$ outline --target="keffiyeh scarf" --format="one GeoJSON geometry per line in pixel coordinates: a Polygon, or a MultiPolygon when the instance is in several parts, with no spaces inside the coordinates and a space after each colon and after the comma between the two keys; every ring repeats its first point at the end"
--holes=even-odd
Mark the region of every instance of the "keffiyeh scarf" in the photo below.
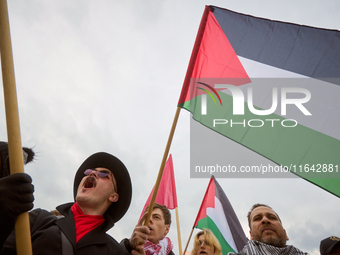
{"type": "Polygon", "coordinates": [[[169,254],[173,247],[171,240],[167,237],[166,237],[160,241],[159,244],[154,244],[151,242],[147,240],[145,244],[144,245],[144,250],[146,255],[165,255],[169,254]]]}
{"type": "Polygon", "coordinates": [[[300,250],[291,245],[287,245],[286,247],[281,248],[265,244],[257,241],[249,240],[247,244],[243,249],[242,251],[247,255],[307,255],[308,253],[303,252],[300,250]]]}

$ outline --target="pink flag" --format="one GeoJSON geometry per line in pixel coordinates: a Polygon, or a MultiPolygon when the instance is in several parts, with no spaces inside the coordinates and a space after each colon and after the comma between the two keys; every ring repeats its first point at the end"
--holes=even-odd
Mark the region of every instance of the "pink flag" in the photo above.
{"type": "MultiPolygon", "coordinates": [[[[162,177],[160,184],[155,202],[166,206],[170,209],[174,209],[178,206],[177,203],[177,199],[175,182],[172,157],[171,153],[165,165],[162,177]]],[[[142,211],[142,215],[147,206],[149,205],[153,193],[154,187],[153,188],[146,202],[142,211]]]]}

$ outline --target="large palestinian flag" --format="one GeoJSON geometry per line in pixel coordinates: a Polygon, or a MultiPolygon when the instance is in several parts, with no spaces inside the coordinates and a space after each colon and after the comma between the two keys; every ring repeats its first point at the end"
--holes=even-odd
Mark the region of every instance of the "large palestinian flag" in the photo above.
{"type": "Polygon", "coordinates": [[[213,6],[206,6],[197,36],[178,105],[190,111],[194,119],[211,129],[241,144],[289,170],[293,173],[340,197],[340,129],[340,31],[323,29],[287,23],[249,16],[213,6]]]}
{"type": "Polygon", "coordinates": [[[244,246],[247,242],[247,239],[243,231],[239,221],[228,199],[223,191],[221,187],[213,176],[211,178],[200,208],[194,224],[195,229],[196,228],[202,229],[206,228],[211,230],[219,241],[221,245],[222,249],[222,253],[225,255],[229,252],[237,252],[241,251],[244,246]]]}

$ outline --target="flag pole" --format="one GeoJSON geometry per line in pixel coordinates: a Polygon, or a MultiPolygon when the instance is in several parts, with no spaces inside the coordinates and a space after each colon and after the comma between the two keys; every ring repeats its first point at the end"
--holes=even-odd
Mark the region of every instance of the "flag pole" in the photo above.
{"type": "Polygon", "coordinates": [[[214,179],[214,177],[212,174],[208,184],[207,189],[205,193],[200,207],[196,218],[194,223],[193,226],[192,230],[189,237],[183,254],[185,254],[186,251],[192,235],[194,229],[197,224],[201,209],[203,205],[204,200],[208,192],[209,187],[211,183],[214,179]]]}
{"type": "MultiPolygon", "coordinates": [[[[199,28],[194,47],[192,54],[190,58],[189,64],[184,81],[183,85],[178,104],[179,105],[183,104],[187,93],[189,88],[190,78],[196,61],[197,55],[204,31],[204,30],[209,13],[210,9],[209,6],[206,6],[203,15],[199,28]]],[[[177,105],[177,108],[168,140],[159,171],[157,179],[149,206],[149,210],[144,224],[146,227],[149,223],[151,215],[154,205],[163,172],[166,161],[170,148],[173,136],[177,123],[181,107],[177,105]]]]}
{"type": "Polygon", "coordinates": [[[177,230],[178,239],[179,253],[181,255],[182,253],[182,247],[181,238],[180,229],[179,218],[178,207],[176,207],[175,210],[176,214],[177,230]]]}
{"type": "Polygon", "coordinates": [[[193,227],[189,236],[187,243],[185,247],[185,249],[183,253],[183,255],[186,253],[189,243],[193,233],[194,229],[194,227],[193,227]]]}
{"type": "MultiPolygon", "coordinates": [[[[12,174],[17,173],[24,173],[24,166],[21,141],[19,119],[17,98],[15,82],[13,58],[10,33],[7,0],[0,0],[0,48],[4,95],[8,141],[9,157],[12,174]]],[[[17,254],[20,255],[32,255],[32,249],[30,231],[29,218],[28,211],[18,216],[15,227],[17,254]]]]}
{"type": "Polygon", "coordinates": [[[150,220],[151,214],[153,210],[154,205],[161,180],[164,170],[165,165],[169,152],[173,137],[175,131],[179,116],[181,108],[182,107],[177,106],[177,108],[173,122],[168,139],[161,164],[156,182],[149,206],[149,210],[144,223],[144,227],[148,225],[150,220]]]}

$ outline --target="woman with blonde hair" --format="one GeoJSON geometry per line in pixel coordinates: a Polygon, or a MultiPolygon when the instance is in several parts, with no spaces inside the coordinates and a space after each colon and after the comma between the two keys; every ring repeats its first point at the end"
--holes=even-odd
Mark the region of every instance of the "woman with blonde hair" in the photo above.
{"type": "Polygon", "coordinates": [[[194,246],[191,252],[192,255],[198,255],[202,253],[204,253],[208,255],[222,255],[222,249],[220,244],[218,240],[214,235],[209,229],[203,229],[203,230],[197,233],[194,240],[194,246]]]}

